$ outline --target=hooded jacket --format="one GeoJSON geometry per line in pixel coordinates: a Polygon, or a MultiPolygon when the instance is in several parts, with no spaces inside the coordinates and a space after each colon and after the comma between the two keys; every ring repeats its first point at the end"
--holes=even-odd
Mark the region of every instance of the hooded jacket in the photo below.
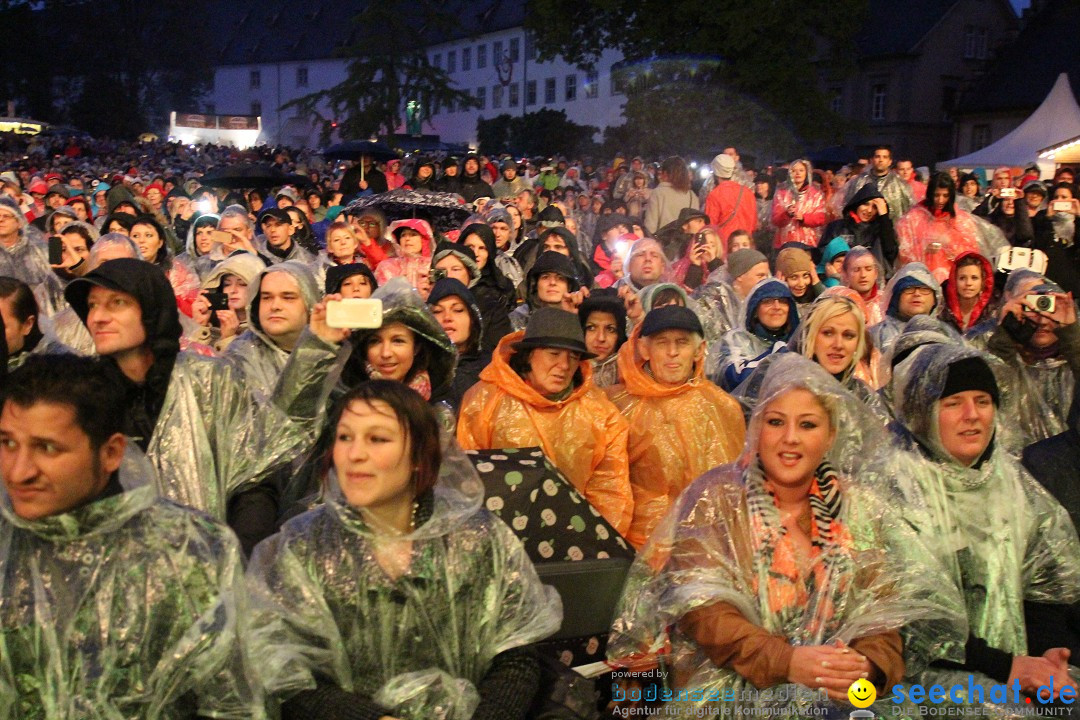
{"type": "Polygon", "coordinates": [[[910,318],[902,316],[899,311],[900,295],[905,288],[920,285],[933,289],[934,295],[934,305],[928,314],[937,319],[944,304],[943,294],[940,285],[925,265],[916,261],[902,266],[890,280],[882,294],[881,303],[884,310],[884,316],[881,322],[868,328],[874,345],[883,355],[887,354],[892,344],[910,318]]]}
{"type": "MultiPolygon", "coordinates": [[[[308,316],[320,297],[314,277],[306,265],[293,261],[285,261],[264,269],[248,284],[247,329],[228,345],[223,357],[239,368],[248,386],[262,402],[266,402],[273,393],[290,353],[277,345],[265,332],[260,323],[261,284],[269,273],[283,272],[295,279],[308,316]]],[[[219,267],[227,266],[228,262],[219,267]]]]}
{"type": "Polygon", "coordinates": [[[119,392],[128,393],[127,431],[142,445],[156,471],[161,495],[202,511],[218,519],[225,519],[227,501],[244,489],[256,485],[270,468],[304,450],[310,442],[324,381],[336,358],[336,350],[306,331],[290,358],[291,362],[268,403],[260,405],[238,367],[227,361],[179,351],[181,329],[170,285],[158,269],[137,259],[109,260],[83,278],[70,283],[65,295],[85,324],[88,312],[87,299],[91,285],[98,282],[133,295],[139,299],[147,342],[155,360],[144,384],[130,382],[113,363],[119,392]]]}
{"type": "Polygon", "coordinates": [[[509,317],[512,328],[516,331],[525,329],[532,311],[541,306],[537,293],[538,282],[541,275],[550,272],[557,273],[568,281],[568,292],[575,292],[581,287],[571,260],[560,253],[552,251],[547,251],[540,254],[527,275],[526,286],[526,302],[520,305],[510,313],[509,317]]]}
{"type": "Polygon", "coordinates": [[[786,284],[774,278],[766,278],[756,284],[749,294],[743,308],[742,327],[728,332],[711,348],[709,354],[714,360],[707,365],[706,371],[711,379],[730,393],[751,374],[760,362],[773,353],[785,351],[788,342],[794,334],[800,323],[797,304],[786,284]],[[779,332],[769,332],[757,318],[758,307],[766,298],[781,298],[789,304],[789,312],[786,324],[779,332]]]}
{"type": "Polygon", "coordinates": [[[856,212],[859,206],[874,199],[885,198],[874,183],[865,183],[844,205],[841,217],[835,220],[825,227],[822,239],[826,242],[838,237],[847,241],[849,247],[862,246],[870,250],[882,268],[892,268],[897,256],[898,249],[896,232],[891,215],[878,215],[868,222],[861,221],[856,212]]]}
{"type": "Polygon", "coordinates": [[[705,378],[704,361],[696,363],[691,378],[682,385],[673,388],[660,384],[646,368],[638,350],[641,328],[639,324],[617,354],[621,382],[606,391],[629,423],[628,454],[634,509],[627,540],[637,548],[642,547],[675,500],[692,481],[712,468],[735,460],[741,451],[745,437],[745,422],[738,402],[705,378]]]}
{"type": "Polygon", "coordinates": [[[61,310],[65,305],[63,294],[63,286],[49,264],[47,245],[31,238],[31,232],[25,216],[12,199],[0,196],[0,212],[8,212],[16,217],[19,224],[19,235],[15,243],[10,246],[0,245],[0,274],[11,276],[23,281],[33,290],[41,313],[45,316],[50,316],[61,310]]]}
{"type": "Polygon", "coordinates": [[[449,399],[455,409],[460,408],[462,399],[466,391],[478,382],[480,373],[490,361],[491,353],[485,349],[483,335],[477,328],[483,328],[481,311],[472,292],[455,278],[443,278],[436,282],[427,299],[428,305],[433,308],[438,302],[448,297],[457,296],[464,303],[470,316],[472,332],[470,333],[475,345],[463,354],[458,347],[458,358],[450,388],[449,399]]]}
{"type": "Polygon", "coordinates": [[[140,453],[130,450],[112,489],[88,504],[62,514],[30,521],[16,516],[5,497],[0,508],[0,625],[4,661],[0,666],[0,703],[5,717],[18,719],[139,717],[149,720],[179,720],[195,715],[233,719],[266,717],[245,668],[243,624],[246,595],[241,557],[235,537],[223,524],[156,496],[152,469],[131,459],[140,453]]]}
{"type": "Polygon", "coordinates": [[[209,224],[216,228],[220,219],[220,215],[208,213],[199,216],[190,222],[187,232],[185,244],[185,251],[178,256],[176,260],[184,263],[195,271],[201,281],[204,278],[222,258],[220,249],[212,248],[210,253],[203,255],[198,252],[195,241],[195,237],[197,229],[209,224]]]}
{"type": "Polygon", "coordinates": [[[523,330],[504,337],[496,349],[491,362],[480,374],[480,381],[465,394],[458,421],[457,438],[463,449],[496,449],[540,446],[546,455],[600,514],[625,537],[634,511],[627,456],[627,422],[602,391],[592,384],[592,370],[586,361],[580,364],[583,381],[563,400],[550,400],[528,385],[509,365],[509,358],[515,351],[511,346],[525,337],[523,330]]]}
{"type": "Polygon", "coordinates": [[[823,227],[827,220],[825,198],[821,189],[814,184],[812,168],[808,160],[800,160],[807,168],[806,182],[802,188],[795,188],[790,180],[778,185],[774,195],[772,205],[772,223],[777,229],[774,238],[774,248],[779,248],[789,242],[798,242],[815,248],[821,240],[823,227]],[[787,205],[795,203],[795,215],[788,215],[787,205]],[[797,220],[795,216],[801,213],[803,220],[797,220]]]}
{"type": "Polygon", "coordinates": [[[515,305],[516,291],[514,285],[502,272],[498,266],[497,259],[499,252],[496,246],[494,234],[490,227],[483,223],[473,223],[464,227],[459,235],[459,243],[471,235],[477,235],[483,242],[488,254],[488,259],[480,269],[480,278],[470,287],[484,322],[483,326],[482,347],[489,349],[495,347],[501,338],[512,331],[509,316],[515,305]]]}
{"type": "MultiPolygon", "coordinates": [[[[204,290],[215,292],[223,292],[224,279],[228,275],[236,276],[244,282],[249,289],[266,266],[259,256],[246,252],[235,252],[226,259],[214,265],[203,281],[202,286],[204,290]]],[[[197,341],[212,345],[219,352],[224,352],[230,344],[248,329],[250,320],[245,309],[235,335],[223,338],[218,331],[208,327],[201,328],[201,332],[193,337],[197,341]]]]}
{"type": "Polygon", "coordinates": [[[479,156],[471,153],[465,157],[460,166],[458,189],[453,191],[461,195],[468,204],[480,197],[494,197],[494,192],[491,185],[484,181],[481,176],[482,166],[473,174],[466,173],[465,168],[467,162],[471,159],[476,160],[479,164],[479,156]]]}
{"type": "Polygon", "coordinates": [[[957,207],[953,216],[946,212],[936,213],[921,203],[906,213],[896,224],[899,247],[897,263],[921,262],[928,266],[940,283],[948,277],[957,256],[965,252],[978,252],[986,257],[993,257],[998,250],[1009,246],[1000,228],[957,207]]]}
{"type": "Polygon", "coordinates": [[[996,308],[992,301],[994,290],[994,270],[989,260],[977,253],[963,252],[958,255],[952,267],[948,281],[942,287],[944,303],[940,318],[954,327],[969,340],[993,331],[997,324],[996,308]],[[983,276],[983,286],[970,315],[969,319],[965,322],[960,306],[957,287],[958,262],[968,257],[973,257],[979,260],[983,276]]]}
{"type": "Polygon", "coordinates": [[[844,188],[845,214],[847,213],[846,206],[850,204],[855,196],[867,185],[873,186],[886,200],[889,210],[889,217],[895,223],[916,204],[911,187],[899,177],[895,171],[889,170],[885,175],[879,176],[874,173],[872,168],[868,168],[863,172],[852,178],[844,188]]]}

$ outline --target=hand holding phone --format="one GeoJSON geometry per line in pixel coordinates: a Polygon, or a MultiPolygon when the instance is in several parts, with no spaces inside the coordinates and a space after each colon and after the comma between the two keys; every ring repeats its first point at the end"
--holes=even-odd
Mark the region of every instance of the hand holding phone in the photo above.
{"type": "Polygon", "coordinates": [[[63,263],[63,246],[61,237],[57,235],[51,235],[48,240],[48,257],[50,265],[55,266],[61,266],[63,263]]]}

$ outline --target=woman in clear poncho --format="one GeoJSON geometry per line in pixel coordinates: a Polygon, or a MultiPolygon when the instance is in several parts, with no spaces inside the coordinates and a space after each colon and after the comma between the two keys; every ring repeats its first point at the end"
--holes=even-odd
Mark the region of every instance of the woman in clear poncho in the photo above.
{"type": "Polygon", "coordinates": [[[283,702],[284,718],[364,718],[386,716],[408,720],[488,718],[522,718],[539,686],[539,661],[524,647],[554,632],[562,622],[559,596],[541,584],[521,545],[508,528],[480,507],[484,488],[468,460],[458,450],[441,451],[437,420],[427,403],[404,385],[374,380],[353,390],[338,403],[331,419],[336,438],[326,457],[325,504],[286,523],[279,534],[259,545],[249,569],[254,611],[253,646],[268,693],[283,702]]]}
{"type": "Polygon", "coordinates": [[[938,586],[933,558],[895,511],[894,499],[859,481],[862,452],[883,441],[880,425],[867,416],[865,408],[818,365],[792,352],[773,359],[749,427],[746,445],[738,462],[714,469],[694,482],[682,495],[634,562],[614,625],[608,656],[616,658],[670,648],[675,690],[702,694],[676,696],[673,707],[688,713],[703,705],[730,710],[732,701],[740,704],[739,712],[765,709],[799,718],[813,713],[840,716],[849,684],[862,675],[881,690],[963,642],[962,607],[956,588],[938,586]],[[753,686],[773,694],[742,695],[753,686]]]}
{"type": "MultiPolygon", "coordinates": [[[[1052,672],[1060,689],[1066,671],[1061,657],[1028,658],[1023,602],[1068,603],[1080,598],[1080,544],[1067,512],[999,444],[996,419],[1000,393],[986,356],[974,349],[955,344],[931,344],[917,349],[894,370],[897,418],[911,438],[911,452],[888,450],[868,474],[871,480],[896,487],[904,499],[897,507],[938,555],[947,577],[964,595],[968,630],[963,663],[939,663],[915,679],[926,684],[967,685],[970,674],[987,686],[1019,679],[1023,692],[1033,693],[1032,677],[1040,678],[1034,685],[1048,683],[1052,672]]],[[[1009,711],[987,707],[988,711],[1007,715],[1009,711]]]]}

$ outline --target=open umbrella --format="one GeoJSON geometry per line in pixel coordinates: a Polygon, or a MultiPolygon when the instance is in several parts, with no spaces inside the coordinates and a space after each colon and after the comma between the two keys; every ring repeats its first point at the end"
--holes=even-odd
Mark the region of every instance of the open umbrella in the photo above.
{"type": "Polygon", "coordinates": [[[310,180],[302,175],[285,173],[267,163],[240,163],[213,170],[199,179],[200,185],[230,189],[253,188],[268,188],[286,185],[311,185],[310,180]]]}
{"type": "Polygon", "coordinates": [[[419,218],[427,221],[436,229],[442,232],[457,229],[473,212],[470,206],[466,205],[461,197],[455,193],[423,192],[412,190],[398,189],[383,193],[362,197],[348,205],[344,213],[353,215],[366,208],[377,208],[390,220],[419,218]]]}
{"type": "Polygon", "coordinates": [[[354,140],[335,144],[329,147],[321,153],[324,158],[332,160],[358,160],[363,155],[372,156],[375,161],[384,161],[400,157],[396,151],[383,143],[364,140],[354,140]]]}

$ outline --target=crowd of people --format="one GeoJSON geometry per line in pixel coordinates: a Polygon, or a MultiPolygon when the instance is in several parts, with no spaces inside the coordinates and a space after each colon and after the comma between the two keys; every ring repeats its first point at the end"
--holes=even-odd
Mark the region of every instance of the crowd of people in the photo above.
{"type": "Polygon", "coordinates": [[[221,147],[37,139],[0,144],[0,312],[5,360],[0,435],[0,715],[13,718],[524,718],[549,689],[551,672],[535,645],[560,629],[563,598],[542,583],[519,538],[525,528],[552,524],[540,516],[506,524],[492,513],[468,452],[538,448],[607,527],[636,551],[606,651],[613,666],[641,670],[665,664],[683,712],[727,700],[794,716],[847,717],[849,685],[866,678],[884,701],[897,683],[960,687],[948,700],[1005,718],[1022,710],[990,701],[981,688],[999,684],[1067,710],[1078,677],[1069,657],[1080,648],[1080,464],[1080,406],[1073,402],[1080,356],[1075,175],[1066,167],[1045,183],[1034,169],[920,171],[884,145],[855,165],[822,172],[804,158],[763,168],[745,167],[734,147],[714,157],[703,179],[683,158],[583,161],[413,157],[341,167],[310,153],[263,149],[261,159],[306,181],[267,189],[225,190],[200,182],[208,170],[254,157],[221,147]],[[330,312],[344,299],[378,299],[379,322],[342,328],[330,312]],[[407,190],[416,210],[400,217],[379,210],[378,195],[407,190]]]}

